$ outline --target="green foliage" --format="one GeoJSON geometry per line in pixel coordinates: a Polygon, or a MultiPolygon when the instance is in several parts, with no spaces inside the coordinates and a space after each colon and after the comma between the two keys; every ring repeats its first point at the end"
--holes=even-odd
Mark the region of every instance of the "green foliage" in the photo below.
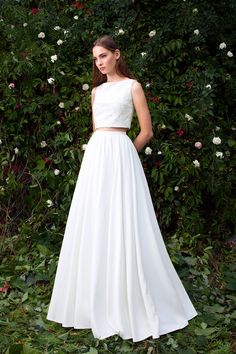
{"type": "MultiPolygon", "coordinates": [[[[76,352],[91,353],[133,352],[142,353],[195,353],[228,354],[232,347],[233,337],[231,333],[236,316],[232,305],[235,301],[235,269],[233,261],[227,261],[227,255],[219,253],[214,263],[214,254],[235,231],[235,196],[232,191],[235,178],[235,99],[236,95],[234,50],[236,35],[234,26],[236,11],[235,0],[224,3],[212,1],[177,1],[126,0],[122,1],[58,1],[6,0],[0,2],[0,73],[0,223],[2,265],[0,281],[10,283],[10,290],[2,293],[1,326],[6,330],[0,341],[2,350],[12,353],[29,353],[37,350],[52,353],[76,352]],[[79,331],[62,329],[45,321],[51,283],[55,273],[57,260],[70,203],[83,155],[83,146],[92,134],[90,94],[91,88],[92,44],[99,35],[110,34],[116,38],[131,69],[144,88],[153,120],[154,138],[150,143],[151,155],[140,153],[160,226],[166,238],[172,259],[188,289],[199,306],[200,316],[194,320],[192,325],[180,332],[155,341],[148,340],[136,345],[128,341],[121,342],[118,336],[103,342],[94,341],[90,331],[79,331]],[[37,37],[43,31],[45,38],[37,37]]],[[[139,130],[136,116],[128,135],[133,140],[139,130]]]]}

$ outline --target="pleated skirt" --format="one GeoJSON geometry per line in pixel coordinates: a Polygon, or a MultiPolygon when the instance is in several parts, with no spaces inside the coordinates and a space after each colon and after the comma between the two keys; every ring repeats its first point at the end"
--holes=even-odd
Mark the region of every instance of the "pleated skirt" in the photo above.
{"type": "Polygon", "coordinates": [[[145,175],[137,152],[130,138],[123,131],[113,131],[97,130],[92,135],[85,150],[70,208],[59,258],[47,319],[60,323],[65,327],[80,329],[90,328],[95,338],[103,339],[116,334],[125,339],[132,339],[135,343],[148,337],[157,338],[161,335],[183,328],[197,313],[172,264],[166,249],[157,221],[145,175]]]}

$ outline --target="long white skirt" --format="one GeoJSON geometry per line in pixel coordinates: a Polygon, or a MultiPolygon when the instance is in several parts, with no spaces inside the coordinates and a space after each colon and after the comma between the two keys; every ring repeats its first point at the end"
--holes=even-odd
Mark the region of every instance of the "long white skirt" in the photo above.
{"type": "Polygon", "coordinates": [[[172,264],[164,244],[157,221],[144,172],[137,152],[132,142],[125,132],[97,130],[92,134],[85,151],[72,201],[60,254],[52,295],[47,316],[48,320],[61,323],[63,327],[73,327],[77,329],[91,328],[94,337],[101,339],[117,334],[124,339],[132,339],[135,343],[150,336],[157,338],[163,334],[185,327],[190,319],[197,314],[172,264]]]}

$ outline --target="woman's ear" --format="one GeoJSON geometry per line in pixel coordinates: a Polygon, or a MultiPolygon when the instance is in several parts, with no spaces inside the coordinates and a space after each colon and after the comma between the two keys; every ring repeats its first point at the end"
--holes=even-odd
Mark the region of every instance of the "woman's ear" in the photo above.
{"type": "Polygon", "coordinates": [[[120,50],[118,49],[117,48],[114,52],[116,60],[118,60],[120,57],[120,50]]]}

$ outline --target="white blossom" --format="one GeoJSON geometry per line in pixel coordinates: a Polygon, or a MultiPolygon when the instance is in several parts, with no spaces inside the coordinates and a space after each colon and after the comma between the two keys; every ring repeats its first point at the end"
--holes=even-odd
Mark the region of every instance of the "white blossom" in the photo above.
{"type": "Polygon", "coordinates": [[[42,38],[41,39],[45,38],[45,33],[44,32],[40,32],[38,35],[38,38],[42,38]]]}
{"type": "Polygon", "coordinates": [[[61,108],[64,108],[65,107],[64,102],[60,102],[58,106],[61,108]]]}
{"type": "Polygon", "coordinates": [[[213,144],[217,145],[221,144],[221,139],[218,137],[214,137],[212,141],[213,143],[213,144]]]}
{"type": "Polygon", "coordinates": [[[2,144],[2,140],[0,138],[0,146],[2,144]]]}
{"type": "Polygon", "coordinates": [[[207,89],[211,89],[211,85],[209,84],[205,86],[207,89]]]}
{"type": "Polygon", "coordinates": [[[65,73],[64,71],[63,71],[59,71],[61,75],[63,75],[64,77],[65,73]]]}
{"type": "Polygon", "coordinates": [[[80,107],[78,105],[76,108],[75,106],[75,111],[79,111],[80,107]]]}
{"type": "Polygon", "coordinates": [[[47,79],[47,80],[49,84],[53,84],[55,81],[55,79],[51,77],[47,79]]]}
{"type": "Polygon", "coordinates": [[[219,48],[222,49],[226,48],[227,47],[225,42],[221,42],[223,43],[220,43],[219,48]]]}
{"type": "Polygon", "coordinates": [[[146,83],[145,87],[148,88],[149,88],[151,84],[150,83],[146,83]]]}
{"type": "Polygon", "coordinates": [[[199,30],[197,29],[195,29],[194,32],[195,35],[199,35],[199,30]]]}
{"type": "Polygon", "coordinates": [[[123,29],[121,27],[118,31],[118,35],[123,35],[125,33],[123,29]]]}
{"type": "Polygon", "coordinates": [[[215,154],[216,156],[217,157],[221,159],[225,157],[224,156],[222,152],[218,151],[217,150],[215,154]]]}
{"type": "Polygon", "coordinates": [[[64,35],[68,34],[70,32],[67,30],[65,30],[63,31],[64,35]]]}
{"type": "Polygon", "coordinates": [[[162,124],[161,127],[161,129],[166,129],[166,125],[164,124],[162,124]]]}
{"type": "Polygon", "coordinates": [[[58,31],[62,28],[59,26],[55,26],[54,29],[56,31],[58,31]]]}
{"type": "Polygon", "coordinates": [[[153,30],[149,32],[149,36],[150,38],[156,35],[156,31],[154,30],[153,30]]]}
{"type": "Polygon", "coordinates": [[[189,121],[193,120],[193,117],[186,113],[185,116],[185,118],[189,121]]]}
{"type": "Polygon", "coordinates": [[[195,8],[191,11],[194,13],[198,13],[198,9],[196,8],[195,8]]]}
{"type": "Polygon", "coordinates": [[[28,23],[23,23],[23,27],[27,27],[28,25],[28,23]]]}
{"type": "Polygon", "coordinates": [[[56,169],[55,168],[54,173],[56,176],[60,174],[60,170],[59,169],[56,169]]]}
{"type": "Polygon", "coordinates": [[[216,126],[215,129],[217,131],[219,131],[221,128],[218,126],[216,126]]]}
{"type": "Polygon", "coordinates": [[[9,89],[14,89],[15,88],[15,84],[14,83],[10,83],[8,86],[9,89]]]}
{"type": "Polygon", "coordinates": [[[173,190],[178,192],[179,190],[179,186],[175,186],[174,188],[175,189],[173,190]]]}
{"type": "Polygon", "coordinates": [[[57,124],[57,125],[61,125],[61,123],[58,119],[57,124]]]}
{"type": "Polygon", "coordinates": [[[82,146],[82,150],[86,150],[87,144],[83,144],[82,146]]]}
{"type": "Polygon", "coordinates": [[[47,145],[46,141],[41,141],[40,145],[42,149],[43,148],[47,146],[47,145]]]}
{"type": "Polygon", "coordinates": [[[85,83],[85,84],[82,85],[82,89],[85,91],[87,91],[89,89],[89,85],[85,83]]]}
{"type": "Polygon", "coordinates": [[[14,149],[15,154],[18,154],[19,152],[19,150],[16,146],[14,149]]]}
{"type": "Polygon", "coordinates": [[[200,51],[200,47],[199,46],[195,46],[195,51],[198,52],[200,51]]]}
{"type": "Polygon", "coordinates": [[[228,57],[233,57],[233,53],[230,51],[228,51],[227,54],[228,57]]]}
{"type": "Polygon", "coordinates": [[[5,190],[4,186],[0,186],[0,191],[2,192],[6,191],[5,190]]]}
{"type": "Polygon", "coordinates": [[[153,150],[149,147],[146,147],[145,152],[146,155],[151,155],[152,151],[153,150]]]}
{"type": "Polygon", "coordinates": [[[147,55],[147,53],[145,52],[141,52],[141,56],[143,57],[147,55]]]}
{"type": "Polygon", "coordinates": [[[193,163],[195,167],[200,167],[200,164],[198,160],[194,160],[193,163]]]}
{"type": "Polygon", "coordinates": [[[162,155],[162,152],[160,151],[157,152],[158,155],[162,155]]]}
{"type": "Polygon", "coordinates": [[[57,42],[57,43],[59,46],[63,44],[63,40],[59,39],[57,42]]]}
{"type": "Polygon", "coordinates": [[[52,55],[51,58],[51,62],[54,63],[58,58],[56,54],[54,55],[52,55]]]}
{"type": "Polygon", "coordinates": [[[52,200],[48,200],[46,201],[48,208],[49,208],[53,206],[53,204],[52,200]]]}
{"type": "Polygon", "coordinates": [[[75,20],[78,20],[78,16],[76,14],[74,17],[75,20]]]}

